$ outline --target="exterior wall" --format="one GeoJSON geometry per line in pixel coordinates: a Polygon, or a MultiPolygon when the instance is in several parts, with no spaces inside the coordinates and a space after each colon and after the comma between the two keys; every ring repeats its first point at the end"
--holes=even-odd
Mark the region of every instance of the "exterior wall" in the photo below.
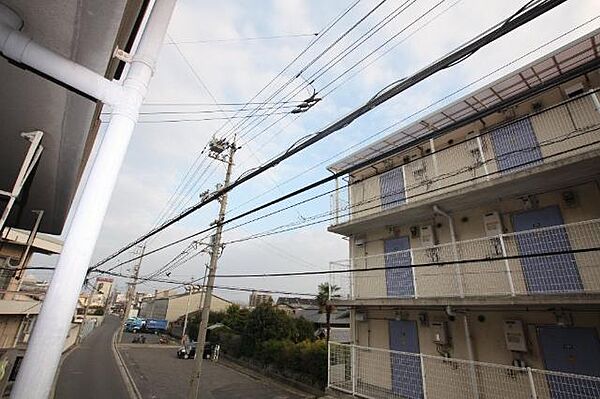
{"type": "MultiPolygon", "coordinates": [[[[165,318],[170,322],[175,321],[186,313],[187,302],[190,298],[189,309],[190,313],[199,310],[203,301],[204,293],[195,293],[189,298],[189,295],[183,295],[175,297],[171,297],[168,302],[168,308],[166,309],[165,318]]],[[[211,311],[225,311],[231,304],[231,303],[213,295],[211,302],[211,311]]]]}
{"type": "Polygon", "coordinates": [[[163,298],[154,300],[154,299],[143,301],[141,306],[140,313],[140,317],[145,318],[149,318],[164,319],[166,318],[168,303],[168,299],[163,298]]]}
{"type": "MultiPolygon", "coordinates": [[[[367,321],[357,322],[355,342],[360,346],[384,349],[389,349],[389,321],[401,318],[405,320],[416,320],[418,327],[420,352],[426,355],[440,356],[440,351],[448,354],[450,358],[469,360],[464,324],[465,314],[468,321],[475,361],[511,366],[514,359],[521,359],[529,368],[546,369],[538,341],[537,326],[559,326],[556,313],[547,311],[493,310],[484,310],[456,314],[453,321],[443,310],[378,310],[370,309],[366,311],[367,321]],[[527,344],[527,352],[519,355],[507,349],[504,335],[503,320],[519,320],[523,322],[527,344]],[[447,323],[450,345],[441,349],[433,341],[433,330],[431,326],[433,321],[443,321],[447,323]],[[420,317],[426,317],[427,323],[418,322],[420,317]]],[[[425,386],[429,397],[460,398],[465,396],[464,386],[459,388],[454,384],[443,385],[438,382],[443,379],[448,380],[464,378],[464,370],[455,369],[452,364],[445,364],[439,361],[430,361],[426,358],[424,362],[425,386]],[[458,390],[453,393],[451,386],[458,390]]],[[[357,363],[357,370],[366,370],[376,364],[378,373],[368,373],[369,379],[361,381],[385,389],[391,389],[391,361],[388,354],[374,351],[370,352],[362,351],[360,358],[362,365],[357,363]]],[[[595,328],[600,335],[600,312],[563,312],[570,317],[574,327],[586,327],[595,328]]],[[[485,395],[485,389],[494,389],[493,381],[479,381],[478,387],[480,394],[485,395]]],[[[490,378],[490,376],[479,375],[478,378],[490,378]]]]}
{"type": "MultiPolygon", "coordinates": [[[[459,272],[465,295],[505,295],[510,292],[507,268],[508,266],[516,293],[527,293],[520,259],[506,261],[502,260],[452,266],[434,266],[413,268],[418,297],[450,297],[457,296],[459,272]],[[482,279],[482,271],[486,272],[486,278],[482,279]]],[[[432,218],[409,226],[394,226],[365,233],[365,244],[353,248],[354,256],[351,267],[356,268],[376,268],[385,266],[384,250],[383,246],[384,240],[399,236],[409,236],[412,253],[412,264],[432,263],[431,251],[423,247],[420,237],[414,237],[411,233],[411,227],[430,225],[434,226],[438,244],[436,248],[436,261],[452,261],[454,256],[451,244],[450,230],[447,219],[441,216],[435,216],[432,209],[432,218]]],[[[455,235],[458,242],[457,249],[459,258],[486,258],[491,241],[482,240],[472,241],[486,236],[483,219],[484,214],[494,211],[500,212],[504,233],[513,232],[512,219],[513,214],[526,210],[523,200],[519,198],[506,198],[463,211],[451,212],[455,225],[455,235]]],[[[600,219],[600,189],[596,183],[588,183],[568,188],[575,196],[575,204],[567,204],[563,199],[563,193],[567,189],[554,191],[536,196],[537,206],[541,208],[555,205],[559,207],[565,224],[569,224],[596,219],[600,219]]],[[[358,298],[387,298],[385,270],[375,270],[371,272],[354,273],[353,278],[353,297],[358,298]]],[[[574,254],[584,286],[584,292],[600,291],[600,271],[597,254],[593,252],[574,254]]],[[[588,229],[597,229],[597,224],[586,227],[575,225],[566,229],[574,249],[600,246],[600,235],[588,229]]],[[[514,239],[505,239],[507,254],[515,254],[519,252],[514,239]]]]}
{"type": "Polygon", "coordinates": [[[22,319],[22,315],[0,315],[0,348],[8,348],[13,347],[16,338],[19,331],[19,327],[21,323],[22,319]]]}
{"type": "MultiPolygon", "coordinates": [[[[404,178],[405,195],[408,202],[422,201],[445,192],[457,192],[460,188],[483,181],[482,176],[488,179],[495,179],[528,166],[513,169],[500,173],[491,132],[497,127],[517,118],[532,114],[535,103],[545,109],[527,119],[531,124],[544,162],[551,162],[595,149],[600,148],[597,129],[600,122],[600,113],[596,108],[593,99],[589,96],[577,99],[556,108],[549,107],[566,99],[563,89],[577,83],[583,83],[586,89],[600,86],[597,72],[589,75],[589,81],[583,77],[551,90],[527,102],[482,119],[483,123],[479,121],[446,134],[433,140],[357,172],[351,176],[351,181],[362,180],[349,188],[352,207],[352,218],[358,218],[376,214],[384,209],[382,205],[381,176],[377,174],[388,169],[400,167],[404,178]],[[478,139],[468,139],[481,134],[478,139]]],[[[518,149],[520,144],[511,142],[509,145],[518,149]]]]}

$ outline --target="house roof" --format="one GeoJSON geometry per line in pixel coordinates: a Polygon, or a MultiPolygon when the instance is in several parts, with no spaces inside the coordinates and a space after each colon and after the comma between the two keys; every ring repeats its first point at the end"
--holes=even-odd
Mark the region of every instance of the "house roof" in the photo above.
{"type": "Polygon", "coordinates": [[[395,147],[401,146],[432,132],[474,114],[567,72],[590,61],[600,58],[600,28],[562,47],[499,79],[488,85],[457,100],[446,106],[395,131],[389,135],[364,147],[348,156],[343,158],[328,166],[329,171],[336,173],[376,156],[395,147]]]}

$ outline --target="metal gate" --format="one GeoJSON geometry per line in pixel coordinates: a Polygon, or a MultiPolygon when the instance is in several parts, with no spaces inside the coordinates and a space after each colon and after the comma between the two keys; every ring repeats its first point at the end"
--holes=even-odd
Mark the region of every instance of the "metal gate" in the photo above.
{"type": "MultiPolygon", "coordinates": [[[[515,235],[518,248],[520,254],[535,254],[549,252],[570,251],[571,247],[567,232],[563,226],[563,220],[558,207],[552,206],[546,208],[524,212],[513,215],[513,226],[515,231],[523,233],[515,235]],[[544,228],[552,226],[558,226],[548,229],[544,228]],[[537,229],[535,232],[527,230],[537,229]]],[[[583,287],[574,255],[570,253],[556,255],[526,258],[520,259],[528,292],[536,293],[581,291],[583,287]]]]}

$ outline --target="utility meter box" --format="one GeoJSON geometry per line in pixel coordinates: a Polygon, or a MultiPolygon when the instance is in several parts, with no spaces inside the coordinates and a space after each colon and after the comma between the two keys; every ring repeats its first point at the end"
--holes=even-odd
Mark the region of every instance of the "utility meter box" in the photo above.
{"type": "Polygon", "coordinates": [[[432,225],[427,225],[425,226],[421,226],[420,229],[420,235],[421,243],[423,247],[430,247],[435,246],[435,235],[434,230],[432,225]]]}
{"type": "Polygon", "coordinates": [[[484,225],[485,233],[487,237],[498,236],[502,234],[502,227],[501,218],[498,212],[491,212],[485,214],[483,218],[484,220],[484,225]]]}
{"type": "Polygon", "coordinates": [[[518,320],[504,320],[504,332],[507,349],[511,351],[522,352],[527,352],[527,347],[525,333],[522,321],[518,320]]]}
{"type": "Polygon", "coordinates": [[[432,338],[433,342],[440,345],[447,345],[449,342],[447,323],[444,321],[431,321],[432,338]]]}

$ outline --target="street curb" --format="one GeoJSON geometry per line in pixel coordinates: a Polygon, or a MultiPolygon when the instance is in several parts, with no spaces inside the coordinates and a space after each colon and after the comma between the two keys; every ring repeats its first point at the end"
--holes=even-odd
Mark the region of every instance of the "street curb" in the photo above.
{"type": "Polygon", "coordinates": [[[119,329],[117,329],[113,335],[112,344],[113,356],[121,374],[124,383],[131,399],[142,399],[142,396],[134,382],[133,378],[126,365],[117,347],[116,336],[118,335],[119,329]]]}
{"type": "Polygon", "coordinates": [[[244,364],[239,363],[234,359],[228,357],[224,358],[221,354],[221,357],[217,364],[231,369],[237,372],[248,376],[254,379],[259,379],[269,385],[273,385],[283,389],[295,395],[300,396],[304,399],[313,399],[318,398],[325,394],[324,392],[318,392],[321,394],[317,394],[309,387],[305,387],[303,384],[292,381],[284,377],[265,373],[263,372],[249,367],[244,364]]]}

